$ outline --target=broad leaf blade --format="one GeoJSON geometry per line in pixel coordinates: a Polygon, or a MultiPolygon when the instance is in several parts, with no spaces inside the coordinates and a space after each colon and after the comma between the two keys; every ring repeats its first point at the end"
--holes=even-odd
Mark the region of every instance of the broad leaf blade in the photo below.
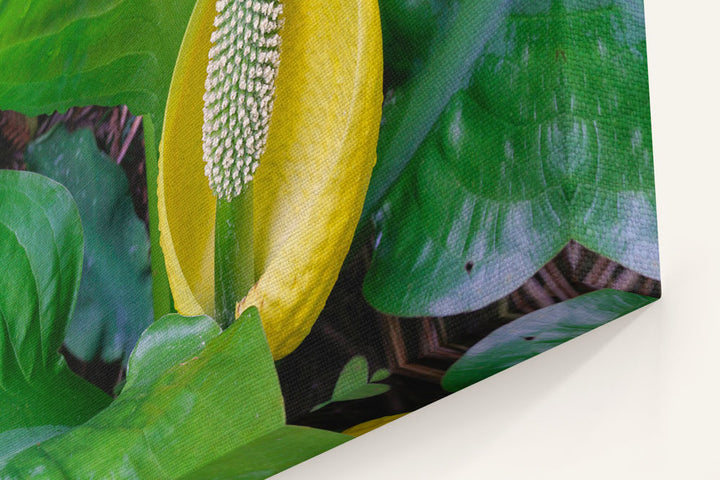
{"type": "Polygon", "coordinates": [[[85,253],[82,278],[75,315],[70,323],[65,343],[71,353],[87,362],[100,355],[104,361],[126,360],[142,332],[153,320],[149,239],[144,225],[134,212],[126,177],[121,168],[98,148],[91,131],[83,129],[70,134],[60,124],[49,133],[30,144],[25,157],[28,168],[62,183],[73,195],[82,219],[85,242],[85,253]]]}
{"type": "Polygon", "coordinates": [[[590,293],[537,311],[524,316],[494,331],[474,346],[446,372],[441,385],[447,390],[457,391],[567,341],[619,317],[651,303],[657,299],[626,292],[607,289],[590,293]]]}
{"type": "Polygon", "coordinates": [[[29,0],[24,2],[5,2],[0,13],[0,63],[5,73],[0,81],[0,109],[15,110],[30,115],[63,111],[72,106],[87,105],[111,106],[125,104],[137,115],[151,114],[155,125],[160,126],[170,81],[177,54],[194,1],[190,0],[173,1],[117,0],[98,2],[79,2],[75,0],[29,0]]]}
{"type": "Polygon", "coordinates": [[[469,2],[463,5],[442,44],[449,42],[465,53],[463,68],[434,56],[419,75],[398,90],[397,104],[388,106],[379,147],[379,162],[373,180],[393,187],[374,195],[383,201],[373,208],[378,230],[377,248],[363,289],[367,299],[379,310],[403,316],[448,315],[479,309],[517,289],[573,239],[616,262],[654,279],[659,275],[644,25],[641,0],[574,2],[517,0],[497,3],[469,2]],[[471,23],[464,10],[479,9],[471,23]],[[464,32],[465,43],[454,45],[464,32]]]}
{"type": "Polygon", "coordinates": [[[63,433],[70,429],[70,427],[65,426],[46,425],[33,427],[13,429],[8,431],[0,432],[0,444],[2,447],[0,450],[0,469],[4,466],[7,460],[16,454],[34,445],[36,445],[48,439],[63,433]]]}
{"type": "Polygon", "coordinates": [[[264,479],[352,439],[350,436],[323,430],[294,426],[285,426],[233,451],[192,473],[183,477],[182,480],[259,480],[264,479]]]}
{"type": "MultiPolygon", "coordinates": [[[[155,379],[146,383],[138,380],[126,387],[112,405],[83,425],[12,457],[1,472],[4,478],[25,478],[38,467],[54,473],[56,478],[176,478],[194,471],[199,467],[284,426],[283,401],[272,358],[257,310],[253,308],[247,311],[224,333],[208,342],[204,350],[167,370],[155,379]]],[[[154,343],[164,350],[171,347],[176,335],[168,335],[166,346],[156,342],[152,335],[146,336],[143,341],[154,343]]],[[[148,363],[147,357],[128,363],[136,368],[144,368],[148,363]]],[[[142,377],[144,372],[130,370],[127,377],[142,377]]],[[[169,315],[158,321],[172,324],[175,316],[169,315]]],[[[146,347],[138,345],[138,353],[146,347]]]]}
{"type": "Polygon", "coordinates": [[[0,460],[10,451],[60,432],[66,427],[81,423],[105,406],[111,400],[96,388],[72,374],[58,352],[75,302],[81,267],[83,237],[77,210],[68,191],[49,179],[28,172],[0,171],[0,258],[3,265],[0,275],[0,413],[0,460]]]}
{"type": "MultiPolygon", "coordinates": [[[[464,2],[459,6],[450,1],[436,2],[434,9],[444,9],[437,14],[436,25],[421,19],[415,20],[436,32],[441,24],[444,34],[436,33],[426,51],[420,52],[420,56],[427,58],[411,78],[388,94],[383,110],[383,122],[378,142],[378,157],[366,198],[362,219],[365,220],[382,206],[381,201],[401,175],[423,140],[428,134],[452,96],[463,84],[465,78],[471,70],[479,52],[483,50],[500,23],[510,10],[511,0],[503,0],[496,2],[464,2]]],[[[427,31],[419,27],[411,35],[405,27],[404,44],[392,46],[394,51],[413,52],[422,44],[427,31]]],[[[400,5],[384,5],[383,12],[393,8],[399,11],[392,16],[418,17],[415,11],[416,2],[410,2],[400,5]]],[[[392,23],[384,19],[383,28],[384,41],[396,31],[392,23]]],[[[386,70],[393,71],[393,66],[386,65],[386,70]]],[[[388,60],[398,60],[393,54],[388,60]]]]}

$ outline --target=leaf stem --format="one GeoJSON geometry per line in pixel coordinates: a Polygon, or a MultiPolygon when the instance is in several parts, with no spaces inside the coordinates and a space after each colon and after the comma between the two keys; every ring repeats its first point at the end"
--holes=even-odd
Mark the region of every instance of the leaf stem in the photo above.
{"type": "Polygon", "coordinates": [[[222,328],[226,328],[234,321],[235,309],[237,302],[241,301],[255,282],[254,269],[253,234],[253,193],[252,182],[248,182],[244,187],[241,194],[229,201],[218,199],[216,203],[215,238],[215,318],[222,328]]]}

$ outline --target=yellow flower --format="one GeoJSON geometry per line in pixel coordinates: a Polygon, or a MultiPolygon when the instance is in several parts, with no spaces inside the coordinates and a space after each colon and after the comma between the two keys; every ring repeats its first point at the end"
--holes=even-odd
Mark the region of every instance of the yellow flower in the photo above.
{"type": "MultiPolygon", "coordinates": [[[[360,214],[373,165],[381,112],[382,94],[382,58],[379,14],[377,0],[285,0],[279,67],[274,108],[269,127],[266,150],[254,175],[254,257],[257,282],[239,306],[240,311],[254,304],[259,310],[273,355],[278,359],[292,352],[307,335],[325,303],[347,252],[360,214]]],[[[204,172],[202,140],[203,98],[215,8],[215,0],[199,0],[195,7],[178,58],[169,93],[160,148],[158,187],[161,241],[176,308],[182,315],[214,314],[214,226],[215,200],[204,172]]]]}

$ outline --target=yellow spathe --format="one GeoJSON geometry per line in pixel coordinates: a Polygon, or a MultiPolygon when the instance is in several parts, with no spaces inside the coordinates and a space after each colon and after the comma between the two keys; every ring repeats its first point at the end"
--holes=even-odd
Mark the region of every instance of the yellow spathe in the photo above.
{"type": "MultiPolygon", "coordinates": [[[[258,308],[275,359],[291,353],[305,338],[324,305],[349,248],[360,214],[375,158],[382,103],[382,59],[380,23],[377,0],[285,0],[284,23],[274,111],[270,123],[267,146],[254,179],[254,219],[256,283],[238,308],[239,312],[252,305],[258,308]]],[[[161,241],[176,309],[184,315],[210,314],[214,313],[214,222],[215,200],[205,176],[202,152],[203,96],[215,7],[215,0],[198,0],[183,40],[170,89],[160,146],[158,188],[161,241]]]]}
{"type": "Polygon", "coordinates": [[[408,413],[403,413],[394,415],[387,416],[371,420],[354,426],[341,433],[356,437],[360,436],[406,415],[408,413]]]}

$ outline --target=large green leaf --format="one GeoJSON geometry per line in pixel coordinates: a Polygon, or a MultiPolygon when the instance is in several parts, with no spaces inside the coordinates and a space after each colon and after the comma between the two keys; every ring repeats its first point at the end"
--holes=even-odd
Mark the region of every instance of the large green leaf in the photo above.
{"type": "Polygon", "coordinates": [[[236,449],[194,472],[181,478],[184,480],[259,480],[264,479],[352,439],[353,437],[333,432],[306,427],[292,426],[285,426],[236,449]]]}
{"type": "Polygon", "coordinates": [[[160,128],[172,71],[194,0],[110,0],[95,2],[80,0],[27,0],[15,2],[4,2],[0,7],[0,63],[3,73],[0,79],[0,109],[15,110],[30,115],[60,111],[79,105],[101,105],[110,106],[126,104],[135,115],[150,114],[156,127],[160,128]]]}
{"type": "Polygon", "coordinates": [[[207,316],[188,317],[172,314],[159,319],[143,333],[128,363],[127,383],[118,398],[106,409],[84,424],[40,444],[24,449],[0,462],[0,479],[25,479],[33,472],[42,472],[47,479],[96,478],[135,478],[139,479],[210,478],[264,478],[350,439],[345,435],[310,428],[286,426],[282,397],[272,358],[257,310],[250,308],[227,330],[221,334],[215,322],[207,316]]]}
{"type": "Polygon", "coordinates": [[[442,381],[443,388],[450,391],[457,391],[589,331],[619,317],[653,302],[657,299],[626,292],[606,289],[590,293],[528,314],[494,331],[467,351],[446,373],[442,381]]]}
{"type": "Polygon", "coordinates": [[[134,212],[126,177],[121,168],[99,149],[90,130],[79,130],[71,134],[59,125],[49,133],[30,144],[25,157],[28,168],[56,180],[68,188],[74,198],[81,216],[85,240],[85,251],[82,276],[77,306],[65,339],[66,346],[77,357],[89,361],[98,356],[108,362],[120,359],[126,360],[141,333],[153,320],[151,275],[149,253],[149,239],[144,225],[134,212]]]}
{"type": "Polygon", "coordinates": [[[644,23],[642,0],[508,0],[463,2],[446,33],[431,48],[426,66],[398,90],[387,106],[378,149],[379,156],[365,211],[374,213],[378,233],[376,251],[363,289],[367,299],[378,309],[401,316],[448,315],[480,308],[514,291],[572,240],[652,279],[659,275],[644,23]]]}
{"type": "MultiPolygon", "coordinates": [[[[26,0],[0,2],[0,108],[30,115],[63,111],[73,106],[90,105],[116,106],[125,103],[135,115],[145,115],[144,128],[146,141],[148,182],[152,187],[156,182],[159,135],[154,133],[161,131],[167,95],[177,55],[195,0],[104,0],[100,1],[72,0],[26,0]]],[[[153,186],[149,191],[149,218],[153,243],[152,258],[156,318],[171,310],[170,292],[159,242],[156,192],[153,186]]]]}
{"type": "MultiPolygon", "coordinates": [[[[257,310],[247,310],[237,322],[221,335],[209,341],[203,350],[166,370],[160,375],[152,371],[153,360],[132,359],[127,378],[140,377],[148,373],[155,378],[148,382],[138,381],[129,382],[115,401],[107,408],[83,425],[15,455],[0,473],[3,478],[25,478],[40,467],[49,478],[177,478],[235,449],[284,426],[283,400],[273,363],[257,310]]],[[[178,335],[165,333],[166,342],[158,343],[156,335],[148,334],[142,338],[166,353],[173,351],[178,335]]],[[[160,331],[171,331],[175,318],[171,315],[157,321],[167,323],[160,331]]],[[[136,352],[142,352],[146,347],[139,345],[136,352]]]]}
{"type": "Polygon", "coordinates": [[[452,95],[462,87],[478,56],[510,9],[511,0],[464,2],[448,0],[433,2],[424,9],[411,0],[381,0],[384,49],[391,52],[385,59],[384,70],[390,74],[404,65],[400,57],[405,53],[411,61],[411,69],[405,69],[405,76],[391,78],[394,87],[386,95],[378,144],[378,156],[366,198],[361,223],[378,210],[385,195],[402,174],[408,163],[443,111],[452,95]],[[426,9],[441,11],[428,18],[426,9]]]}
{"type": "Polygon", "coordinates": [[[65,327],[73,311],[81,272],[83,237],[77,210],[68,191],[59,184],[34,173],[0,170],[0,329],[0,464],[7,455],[83,422],[110,402],[110,398],[72,373],[58,353],[65,333],[65,327]]]}

